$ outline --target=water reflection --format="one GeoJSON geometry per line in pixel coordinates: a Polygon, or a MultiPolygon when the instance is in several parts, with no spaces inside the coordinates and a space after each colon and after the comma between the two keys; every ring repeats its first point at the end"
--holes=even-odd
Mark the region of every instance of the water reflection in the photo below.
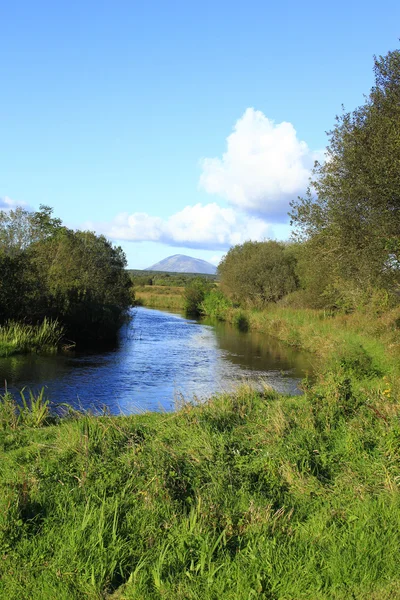
{"type": "Polygon", "coordinates": [[[284,346],[275,340],[254,332],[240,332],[225,323],[196,322],[175,314],[141,307],[136,309],[133,320],[121,330],[118,346],[100,352],[78,353],[48,356],[30,355],[0,359],[0,381],[7,380],[9,389],[16,390],[26,386],[36,389],[46,385],[48,396],[56,403],[66,402],[81,408],[105,405],[113,414],[138,412],[144,410],[171,410],[181,394],[187,399],[208,397],[216,391],[230,390],[243,379],[257,381],[261,378],[278,390],[289,393],[299,393],[298,384],[300,380],[310,368],[309,357],[284,346]]]}
{"type": "Polygon", "coordinates": [[[255,331],[245,332],[240,332],[232,325],[225,323],[209,321],[202,322],[212,324],[215,332],[219,347],[226,352],[225,358],[245,369],[253,371],[280,371],[285,372],[289,371],[293,377],[302,377],[313,370],[310,355],[285,345],[277,339],[255,331]]]}

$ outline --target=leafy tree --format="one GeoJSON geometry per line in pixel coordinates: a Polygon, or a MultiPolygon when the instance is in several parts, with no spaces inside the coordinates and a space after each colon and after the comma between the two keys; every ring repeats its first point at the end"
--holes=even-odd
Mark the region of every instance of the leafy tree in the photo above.
{"type": "Polygon", "coordinates": [[[76,338],[107,338],[118,329],[124,317],[126,310],[132,302],[130,277],[125,270],[126,259],[121,247],[115,247],[103,236],[98,236],[92,232],[62,229],[54,235],[34,245],[32,249],[33,263],[39,273],[39,278],[45,281],[45,287],[47,295],[47,315],[51,310],[52,316],[59,318],[76,338]]]}
{"type": "Polygon", "coordinates": [[[0,211],[0,250],[5,254],[11,256],[15,256],[28,248],[33,243],[44,239],[52,235],[63,227],[60,219],[52,217],[53,209],[44,205],[40,205],[40,210],[35,212],[31,212],[21,207],[8,211],[0,211]]]}
{"type": "Polygon", "coordinates": [[[60,220],[52,217],[52,208],[41,206],[39,211],[32,213],[23,209],[0,213],[0,323],[13,319],[36,323],[47,317],[58,318],[67,328],[68,334],[76,340],[105,339],[114,336],[132,302],[131,280],[125,269],[127,263],[121,247],[115,247],[103,236],[98,236],[92,232],[72,231],[63,226],[60,220]]]}
{"type": "Polygon", "coordinates": [[[303,258],[309,262],[309,283],[316,283],[313,273],[321,280],[317,286],[319,296],[328,295],[332,286],[338,289],[350,285],[359,289],[378,287],[395,290],[400,283],[400,51],[396,50],[383,57],[375,58],[375,84],[364,104],[352,112],[346,112],[337,118],[336,126],[330,133],[325,162],[316,164],[313,171],[311,185],[306,196],[292,203],[292,222],[296,227],[298,240],[308,240],[307,251],[303,258]],[[321,269],[313,269],[314,262],[324,266],[326,276],[325,281],[320,277],[321,269]]]}
{"type": "Polygon", "coordinates": [[[295,271],[295,257],[285,244],[276,241],[254,242],[248,241],[241,245],[237,245],[231,248],[218,267],[221,283],[221,290],[234,302],[263,308],[268,302],[275,302],[298,287],[297,277],[295,271]]]}
{"type": "Polygon", "coordinates": [[[215,285],[206,279],[206,278],[198,276],[193,278],[186,284],[184,295],[184,304],[185,312],[189,315],[193,315],[195,316],[201,314],[201,305],[206,295],[215,285]]]}

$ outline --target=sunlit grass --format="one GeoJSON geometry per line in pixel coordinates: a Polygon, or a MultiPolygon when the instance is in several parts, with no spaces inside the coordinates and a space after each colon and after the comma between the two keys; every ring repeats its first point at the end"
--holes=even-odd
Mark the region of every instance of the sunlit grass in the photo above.
{"type": "Polygon", "coordinates": [[[381,315],[334,315],[318,311],[273,307],[261,312],[227,308],[223,316],[227,321],[271,334],[289,344],[312,351],[319,367],[314,383],[303,382],[304,396],[292,398],[278,395],[267,387],[262,393],[245,386],[230,394],[222,394],[200,405],[182,402],[178,412],[101,418],[70,410],[63,419],[52,416],[43,390],[37,395],[25,390],[17,400],[7,392],[0,400],[0,597],[36,600],[80,598],[118,600],[166,599],[175,600],[298,599],[321,600],[357,598],[384,600],[400,598],[400,568],[398,558],[400,546],[400,436],[398,310],[381,315]]]}
{"type": "MultiPolygon", "coordinates": [[[[398,399],[384,379],[380,390],[364,394],[355,390],[351,376],[332,372],[301,398],[280,397],[268,388],[261,394],[245,386],[232,395],[223,394],[202,405],[184,404],[178,412],[170,414],[152,413],[127,417],[96,417],[75,412],[51,426],[46,419],[23,419],[16,426],[3,421],[0,430],[2,457],[0,465],[0,597],[35,600],[84,598],[95,599],[199,599],[296,598],[323,599],[372,598],[380,600],[399,597],[400,500],[398,471],[400,448],[398,399]]],[[[21,410],[41,414],[28,400],[21,410]]]]}
{"type": "Polygon", "coordinates": [[[0,357],[8,356],[13,354],[40,351],[56,351],[64,334],[64,329],[58,321],[45,318],[39,325],[33,325],[11,321],[0,327],[0,357]]]}
{"type": "Polygon", "coordinates": [[[183,310],[184,306],[184,288],[179,286],[143,286],[135,288],[135,300],[138,305],[154,308],[161,308],[183,310]]]}

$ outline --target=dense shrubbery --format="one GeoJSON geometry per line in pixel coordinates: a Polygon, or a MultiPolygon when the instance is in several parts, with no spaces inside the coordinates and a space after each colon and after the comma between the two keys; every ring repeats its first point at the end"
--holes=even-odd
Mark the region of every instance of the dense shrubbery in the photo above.
{"type": "Polygon", "coordinates": [[[228,298],[241,306],[262,308],[269,303],[280,301],[296,307],[322,308],[347,312],[379,304],[383,311],[398,303],[400,288],[400,151],[399,137],[400,117],[400,51],[396,50],[375,60],[375,83],[364,105],[337,118],[337,123],[331,133],[325,161],[315,165],[310,188],[306,196],[292,203],[291,219],[296,228],[296,242],[288,245],[273,241],[249,242],[231,248],[219,266],[221,288],[228,298]]]}
{"type": "Polygon", "coordinates": [[[211,282],[200,276],[194,278],[186,285],[184,293],[184,309],[187,314],[195,316],[201,314],[201,306],[206,296],[214,286],[211,282]]]}
{"type": "Polygon", "coordinates": [[[312,186],[305,198],[301,198],[292,204],[292,221],[296,225],[298,239],[304,242],[299,263],[300,278],[303,286],[310,292],[309,299],[317,305],[330,306],[350,310],[368,303],[371,295],[384,292],[396,296],[400,285],[400,150],[399,137],[400,115],[400,50],[375,59],[375,84],[364,104],[351,113],[343,113],[330,135],[325,162],[316,164],[313,172],[312,186]]]}
{"type": "Polygon", "coordinates": [[[256,242],[248,242],[231,248],[218,267],[221,280],[221,289],[232,301],[240,304],[262,308],[268,303],[277,301],[287,294],[295,290],[298,286],[297,278],[295,270],[295,258],[287,245],[276,241],[256,242]]]}
{"type": "Polygon", "coordinates": [[[219,288],[215,288],[206,293],[202,301],[199,306],[199,313],[210,316],[219,320],[225,320],[227,312],[232,305],[232,304],[221,291],[219,288]]]}
{"type": "Polygon", "coordinates": [[[116,333],[132,300],[129,277],[125,271],[126,261],[122,249],[114,246],[103,236],[97,236],[92,232],[72,231],[62,226],[61,221],[52,217],[52,211],[47,207],[41,207],[40,211],[32,213],[20,208],[7,212],[0,212],[0,324],[12,320],[35,324],[42,322],[46,318],[58,319],[66,328],[68,336],[81,340],[110,338],[116,333]]]}

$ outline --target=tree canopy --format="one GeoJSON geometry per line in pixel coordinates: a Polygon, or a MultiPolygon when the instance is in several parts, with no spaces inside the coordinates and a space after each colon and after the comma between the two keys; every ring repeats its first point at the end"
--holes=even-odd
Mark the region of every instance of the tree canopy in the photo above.
{"type": "Polygon", "coordinates": [[[297,288],[297,278],[295,272],[295,260],[285,244],[275,241],[256,242],[248,241],[241,245],[237,245],[231,248],[217,269],[221,279],[221,290],[234,302],[259,307],[263,306],[269,302],[275,302],[297,288]]]}
{"type": "Polygon", "coordinates": [[[63,226],[60,220],[52,217],[52,209],[42,206],[38,212],[30,212],[21,208],[6,213],[0,211],[0,323],[10,319],[39,322],[45,317],[57,318],[66,325],[70,336],[76,339],[107,338],[115,334],[132,300],[129,277],[125,269],[127,263],[121,247],[115,247],[104,237],[88,231],[73,231],[63,226]]]}
{"type": "Polygon", "coordinates": [[[364,104],[352,112],[344,112],[337,120],[336,125],[329,135],[329,142],[324,163],[316,162],[307,196],[292,203],[291,219],[296,228],[297,238],[308,243],[311,276],[314,253],[327,272],[325,287],[341,281],[347,281],[361,288],[372,286],[396,290],[400,283],[400,50],[395,50],[382,57],[375,58],[374,72],[376,81],[364,104]]]}

